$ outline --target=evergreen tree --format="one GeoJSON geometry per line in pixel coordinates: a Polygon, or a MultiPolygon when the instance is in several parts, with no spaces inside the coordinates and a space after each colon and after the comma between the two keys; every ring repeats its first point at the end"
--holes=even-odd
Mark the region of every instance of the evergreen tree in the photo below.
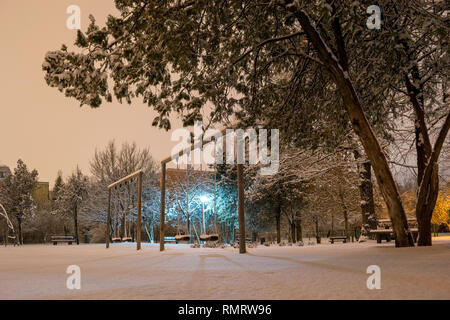
{"type": "Polygon", "coordinates": [[[23,245],[22,225],[25,219],[32,217],[36,209],[36,205],[34,200],[32,197],[32,192],[37,183],[37,178],[38,174],[37,170],[28,171],[26,164],[20,159],[19,159],[13,174],[6,177],[0,184],[0,201],[4,206],[10,217],[14,217],[16,220],[18,228],[18,242],[23,245]]]}

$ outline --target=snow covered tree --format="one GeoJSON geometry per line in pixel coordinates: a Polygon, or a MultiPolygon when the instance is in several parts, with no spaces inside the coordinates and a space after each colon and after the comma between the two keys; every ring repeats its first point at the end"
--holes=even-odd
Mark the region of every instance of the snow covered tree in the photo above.
{"type": "Polygon", "coordinates": [[[64,182],[62,174],[62,171],[58,171],[57,176],[57,177],[55,180],[54,186],[52,191],[52,195],[53,199],[55,199],[59,196],[58,195],[63,188],[64,186],[64,182]]]}
{"type": "Polygon", "coordinates": [[[87,176],[83,175],[78,165],[76,169],[68,179],[58,194],[58,198],[55,200],[58,204],[58,210],[63,214],[71,215],[73,220],[74,226],[74,230],[76,242],[79,246],[80,241],[79,238],[78,212],[83,202],[87,200],[88,194],[88,184],[89,182],[87,176]]]}
{"type": "MultiPolygon", "coordinates": [[[[327,128],[325,136],[330,142],[333,131],[340,139],[351,128],[359,138],[373,169],[388,209],[396,237],[396,246],[414,245],[396,184],[376,131],[389,125],[386,111],[392,106],[386,98],[388,94],[384,90],[391,82],[391,77],[399,72],[389,66],[382,70],[375,66],[399,47],[404,30],[395,30],[391,41],[377,37],[377,33],[366,27],[368,1],[345,3],[331,1],[301,2],[297,0],[249,1],[132,1],[118,0],[115,4],[121,15],[117,17],[109,16],[105,27],[98,27],[93,17],[86,33],[78,32],[76,44],[82,52],[70,52],[65,45],[60,50],[47,53],[43,67],[48,84],[92,107],[99,107],[103,100],[112,101],[108,78],[114,83],[113,92],[118,100],[130,102],[137,96],[159,113],[152,124],[170,129],[169,115],[173,112],[181,113],[185,126],[202,117],[202,110],[208,105],[215,106],[209,120],[215,122],[227,120],[229,116],[238,116],[251,123],[260,120],[270,124],[281,117],[285,125],[304,133],[327,128]],[[291,126],[298,119],[310,119],[306,127],[291,126]],[[380,77],[380,70],[389,78],[380,77]],[[303,116],[313,109],[308,118],[303,116]],[[302,86],[311,90],[299,90],[302,86]],[[380,86],[380,90],[369,90],[380,86]],[[329,98],[326,102],[321,96],[329,98]]],[[[436,194],[435,168],[442,144],[450,126],[449,114],[430,152],[420,185],[417,209],[428,219],[428,207],[433,207],[436,194]]],[[[402,2],[403,11],[386,19],[401,21],[402,13],[406,10],[421,17],[437,16],[432,38],[445,46],[442,37],[434,37],[449,31],[442,18],[444,11],[427,2],[402,2]]],[[[415,25],[415,34],[429,27],[430,18],[419,24],[406,19],[406,25],[415,25]]],[[[382,11],[399,9],[390,1],[381,1],[382,11]]],[[[419,227],[426,240],[428,227],[425,219],[419,218],[423,227],[419,227]]],[[[417,46],[406,49],[428,56],[432,56],[417,46]]]]}
{"type": "Polygon", "coordinates": [[[22,226],[25,219],[32,218],[36,209],[36,205],[34,200],[32,197],[32,192],[37,183],[37,178],[38,174],[37,170],[29,171],[25,163],[20,158],[17,162],[17,166],[14,170],[14,173],[8,176],[0,182],[0,200],[12,220],[13,216],[16,220],[18,228],[18,243],[23,244],[22,226]]]}
{"type": "Polygon", "coordinates": [[[120,149],[118,150],[115,141],[110,141],[106,147],[102,150],[96,150],[95,154],[90,163],[91,174],[99,181],[109,184],[139,170],[143,170],[145,175],[153,179],[158,168],[148,148],[139,149],[136,143],[123,143],[120,149]]]}
{"type": "Polygon", "coordinates": [[[201,197],[212,199],[212,181],[213,183],[212,171],[199,170],[195,170],[193,165],[187,165],[187,169],[178,169],[168,173],[167,182],[170,187],[167,190],[167,195],[169,199],[167,203],[167,220],[177,221],[177,233],[180,234],[182,228],[185,233],[198,238],[202,233],[202,204],[201,197]],[[196,222],[199,222],[200,228],[195,227],[196,222]],[[185,224],[186,228],[181,227],[185,224]]]}
{"type": "MultiPolygon", "coordinates": [[[[136,143],[124,143],[118,149],[115,142],[111,141],[104,149],[96,151],[94,156],[90,163],[91,172],[94,178],[91,184],[90,191],[94,196],[89,199],[83,208],[83,220],[90,221],[96,223],[106,223],[106,213],[108,200],[107,193],[107,186],[112,183],[138,170],[144,170],[142,189],[142,213],[143,223],[146,230],[153,230],[153,226],[157,219],[155,213],[160,202],[155,198],[154,193],[159,190],[158,167],[151,154],[149,148],[139,149],[136,143]]],[[[119,199],[113,197],[112,201],[119,201],[118,209],[122,212],[129,209],[130,204],[133,207],[131,220],[135,221],[137,202],[136,186],[131,184],[126,187],[122,188],[120,192],[114,193],[119,199]]],[[[150,232],[146,233],[150,236],[150,232]]]]}
{"type": "Polygon", "coordinates": [[[354,156],[357,163],[357,168],[359,176],[359,186],[360,198],[361,200],[360,205],[362,213],[362,232],[366,237],[369,233],[369,230],[373,230],[377,228],[377,220],[375,214],[374,192],[373,188],[372,175],[371,173],[372,167],[369,160],[362,158],[360,151],[358,149],[354,149],[354,156]]]}

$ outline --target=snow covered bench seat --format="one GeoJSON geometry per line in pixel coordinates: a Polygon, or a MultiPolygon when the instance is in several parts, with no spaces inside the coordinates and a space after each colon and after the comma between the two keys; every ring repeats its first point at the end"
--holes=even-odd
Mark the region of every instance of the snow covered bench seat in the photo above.
{"type": "MultiPolygon", "coordinates": [[[[385,242],[390,242],[393,237],[393,229],[389,228],[390,229],[378,229],[372,230],[369,232],[376,235],[377,243],[381,243],[383,239],[383,238],[387,241],[385,242]]],[[[418,228],[410,228],[410,230],[413,236],[415,243],[417,240],[418,232],[418,228]]]]}
{"type": "Polygon", "coordinates": [[[67,245],[72,245],[73,240],[74,242],[74,237],[72,236],[51,236],[51,240],[53,244],[53,245],[57,245],[59,241],[60,242],[66,242],[69,244],[67,245]]]}
{"type": "Polygon", "coordinates": [[[342,240],[344,244],[345,243],[347,242],[347,236],[330,236],[329,242],[330,240],[331,244],[334,244],[334,241],[338,240],[342,240]]]}

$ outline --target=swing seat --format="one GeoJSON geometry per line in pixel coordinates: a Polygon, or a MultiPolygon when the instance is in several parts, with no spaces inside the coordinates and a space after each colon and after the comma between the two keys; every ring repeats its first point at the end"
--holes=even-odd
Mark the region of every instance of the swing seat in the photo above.
{"type": "Polygon", "coordinates": [[[210,241],[218,241],[219,239],[219,234],[211,234],[209,240],[210,241]]]}
{"type": "Polygon", "coordinates": [[[176,235],[175,238],[176,243],[185,243],[189,242],[190,238],[190,235],[176,235]]]}
{"type": "Polygon", "coordinates": [[[132,242],[132,238],[130,237],[125,237],[121,239],[123,240],[121,241],[126,242],[132,242]]]}
{"type": "Polygon", "coordinates": [[[112,242],[122,242],[122,238],[121,238],[115,237],[117,238],[112,238],[112,242]]]}
{"type": "Polygon", "coordinates": [[[219,238],[218,234],[212,234],[210,235],[206,234],[202,234],[204,235],[200,235],[199,238],[202,241],[217,241],[219,238]]]}

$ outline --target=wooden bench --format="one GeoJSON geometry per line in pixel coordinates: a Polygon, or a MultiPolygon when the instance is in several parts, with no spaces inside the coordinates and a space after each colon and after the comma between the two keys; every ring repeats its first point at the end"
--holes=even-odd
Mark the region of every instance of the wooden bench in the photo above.
{"type": "Polygon", "coordinates": [[[391,241],[391,235],[393,234],[393,230],[391,229],[377,229],[375,230],[371,230],[370,233],[375,235],[377,240],[377,243],[381,243],[383,239],[385,239],[387,243],[391,241]]]}
{"type": "MultiPolygon", "coordinates": [[[[390,242],[393,237],[393,229],[389,228],[390,229],[380,229],[372,230],[369,232],[376,235],[377,243],[381,243],[384,238],[387,241],[385,242],[390,242]]],[[[418,230],[418,228],[410,228],[410,230],[413,236],[414,242],[417,242],[418,230]]]]}
{"type": "Polygon", "coordinates": [[[334,244],[334,241],[337,240],[342,240],[344,244],[345,243],[347,242],[347,236],[330,236],[329,242],[330,240],[331,244],[334,244]]]}
{"type": "MultiPolygon", "coordinates": [[[[252,240],[252,238],[250,238],[246,237],[245,240],[246,243],[250,243],[254,242],[252,240]]],[[[240,240],[239,236],[237,236],[235,242],[238,243],[240,242],[240,240]]]]}
{"type": "Polygon", "coordinates": [[[76,241],[75,240],[73,236],[51,236],[51,240],[53,244],[53,245],[57,245],[59,241],[60,242],[66,242],[69,244],[67,245],[72,245],[72,242],[76,241]]]}
{"type": "MultiPolygon", "coordinates": [[[[371,230],[370,229],[370,233],[376,235],[377,243],[381,243],[384,238],[389,243],[394,237],[394,233],[392,227],[392,222],[388,219],[378,219],[377,229],[371,230]]],[[[415,217],[407,217],[407,221],[410,228],[411,234],[412,232],[414,242],[418,241],[417,240],[418,234],[417,221],[415,217]]]]}

